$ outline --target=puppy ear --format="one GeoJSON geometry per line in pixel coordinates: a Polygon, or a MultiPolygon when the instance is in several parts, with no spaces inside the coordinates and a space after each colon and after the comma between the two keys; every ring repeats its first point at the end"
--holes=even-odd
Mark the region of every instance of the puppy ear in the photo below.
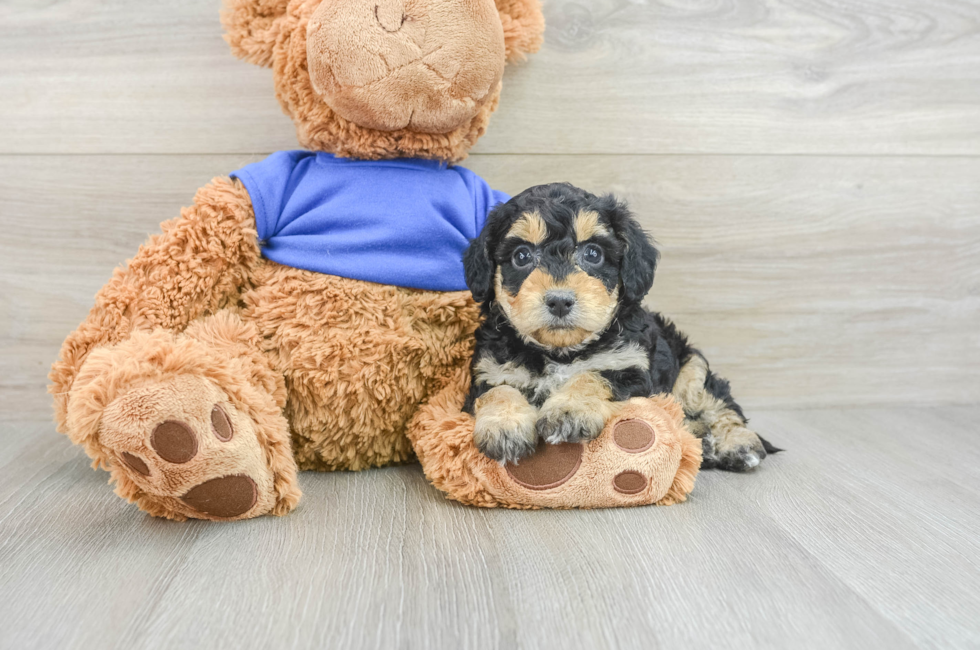
{"type": "Polygon", "coordinates": [[[639,302],[644,298],[653,285],[656,268],[660,254],[625,204],[617,201],[611,196],[606,196],[600,200],[617,236],[624,245],[624,251],[620,269],[620,274],[623,290],[623,298],[630,302],[639,302]]]}
{"type": "Polygon", "coordinates": [[[545,25],[540,0],[495,0],[504,31],[506,60],[511,63],[524,60],[527,54],[537,52],[541,47],[545,25]]]}
{"type": "Polygon", "coordinates": [[[463,256],[463,261],[466,283],[477,303],[485,303],[493,297],[493,278],[495,271],[495,265],[491,254],[490,217],[488,217],[486,226],[478,237],[471,241],[463,256]]]}
{"type": "Polygon", "coordinates": [[[226,32],[225,39],[229,44],[234,55],[244,60],[265,67],[270,67],[272,63],[274,46],[279,35],[280,27],[287,10],[288,0],[225,0],[221,16],[221,20],[226,32]]]}

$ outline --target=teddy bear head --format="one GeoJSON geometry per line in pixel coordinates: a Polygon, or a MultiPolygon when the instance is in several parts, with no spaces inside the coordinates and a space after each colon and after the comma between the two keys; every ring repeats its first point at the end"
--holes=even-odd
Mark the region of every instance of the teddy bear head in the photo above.
{"type": "Polygon", "coordinates": [[[544,24],[538,0],[227,0],[222,18],[232,50],[239,58],[273,68],[276,94],[285,112],[294,120],[302,147],[363,159],[418,157],[456,162],[462,159],[483,132],[499,100],[504,63],[518,60],[540,48],[544,24]]]}

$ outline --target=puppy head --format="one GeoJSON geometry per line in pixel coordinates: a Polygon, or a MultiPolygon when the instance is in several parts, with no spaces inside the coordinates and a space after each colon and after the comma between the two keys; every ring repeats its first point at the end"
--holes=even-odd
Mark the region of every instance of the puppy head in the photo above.
{"type": "Polygon", "coordinates": [[[493,210],[481,235],[471,243],[464,258],[467,283],[477,301],[489,305],[493,300],[523,338],[549,349],[574,347],[592,340],[608,327],[621,304],[634,304],[641,301],[652,285],[659,254],[625,206],[610,196],[598,197],[565,182],[531,187],[493,210]]]}

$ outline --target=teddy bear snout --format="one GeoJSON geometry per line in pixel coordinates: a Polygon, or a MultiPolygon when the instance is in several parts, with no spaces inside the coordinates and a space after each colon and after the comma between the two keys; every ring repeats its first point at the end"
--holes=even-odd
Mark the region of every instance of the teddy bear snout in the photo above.
{"type": "Polygon", "coordinates": [[[374,15],[377,22],[384,30],[390,33],[398,32],[409,18],[405,11],[405,4],[403,0],[384,0],[374,5],[374,15]]]}
{"type": "Polygon", "coordinates": [[[307,52],[308,72],[313,90],[340,117],[363,127],[387,132],[405,130],[423,133],[448,133],[467,124],[498,91],[505,61],[504,30],[493,0],[323,0],[309,19],[320,28],[307,30],[307,52]]]}

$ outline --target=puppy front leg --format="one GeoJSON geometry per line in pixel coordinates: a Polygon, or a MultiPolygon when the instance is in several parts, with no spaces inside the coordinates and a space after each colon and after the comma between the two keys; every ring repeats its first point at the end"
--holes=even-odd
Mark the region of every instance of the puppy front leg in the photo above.
{"type": "Polygon", "coordinates": [[[474,440],[478,449],[488,457],[503,463],[514,462],[532,453],[536,447],[535,421],[537,416],[536,408],[530,405],[522,393],[511,386],[499,385],[482,394],[474,403],[475,419],[474,440]]]}
{"type": "Polygon", "coordinates": [[[541,415],[536,424],[537,434],[551,444],[563,442],[581,442],[593,440],[601,433],[607,420],[614,416],[618,409],[617,403],[612,402],[612,392],[607,381],[595,372],[587,372],[575,376],[549,397],[541,407],[541,415]]]}

